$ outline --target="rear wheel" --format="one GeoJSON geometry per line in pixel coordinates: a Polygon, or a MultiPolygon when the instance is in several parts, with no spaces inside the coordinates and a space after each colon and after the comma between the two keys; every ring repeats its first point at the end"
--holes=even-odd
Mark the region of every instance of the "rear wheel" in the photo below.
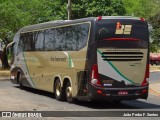
{"type": "Polygon", "coordinates": [[[22,84],[22,74],[20,72],[18,75],[18,80],[20,89],[23,89],[24,87],[22,84]]]}
{"type": "Polygon", "coordinates": [[[65,90],[65,92],[66,96],[65,94],[67,102],[71,103],[75,102],[75,100],[72,95],[72,88],[70,82],[67,82],[65,90]]]}
{"type": "Polygon", "coordinates": [[[61,84],[59,79],[60,78],[56,79],[54,86],[54,88],[55,98],[60,101],[64,100],[65,96],[64,95],[64,91],[62,87],[61,88],[61,84]]]}

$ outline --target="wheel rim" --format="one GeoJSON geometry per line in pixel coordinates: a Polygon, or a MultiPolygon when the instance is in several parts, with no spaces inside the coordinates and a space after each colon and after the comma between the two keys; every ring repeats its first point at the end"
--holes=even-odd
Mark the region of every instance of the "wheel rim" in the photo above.
{"type": "Polygon", "coordinates": [[[70,86],[68,88],[67,86],[66,93],[66,97],[68,98],[72,98],[72,90],[70,86]]]}
{"type": "Polygon", "coordinates": [[[56,95],[59,96],[60,96],[60,93],[61,87],[59,82],[57,82],[56,87],[56,95]]]}

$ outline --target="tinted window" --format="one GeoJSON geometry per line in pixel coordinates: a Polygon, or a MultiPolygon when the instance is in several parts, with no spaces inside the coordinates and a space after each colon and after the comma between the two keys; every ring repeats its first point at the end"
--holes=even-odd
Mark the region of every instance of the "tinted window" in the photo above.
{"type": "Polygon", "coordinates": [[[63,27],[53,28],[39,31],[24,33],[21,34],[20,38],[19,47],[19,51],[25,50],[26,51],[74,51],[79,50],[86,46],[88,38],[89,30],[89,25],[87,22],[86,24],[82,24],[69,26],[63,27]]]}
{"type": "Polygon", "coordinates": [[[46,31],[38,31],[34,32],[33,40],[31,41],[33,41],[33,45],[31,45],[36,47],[31,50],[41,51],[44,50],[45,45],[44,47],[45,40],[45,35],[46,31]]]}
{"type": "Polygon", "coordinates": [[[20,38],[18,45],[18,54],[23,51],[24,51],[24,47],[25,45],[24,40],[25,42],[25,37],[23,33],[22,35],[21,33],[20,38]]]}
{"type": "Polygon", "coordinates": [[[79,24],[81,25],[77,25],[66,27],[66,40],[65,38],[66,42],[66,50],[72,51],[72,50],[76,51],[74,50],[79,50],[86,46],[88,38],[89,30],[89,24],[79,24]]]}
{"type": "Polygon", "coordinates": [[[50,29],[46,30],[45,37],[45,50],[49,50],[62,51],[74,51],[79,50],[86,46],[86,45],[88,38],[89,28],[89,24],[78,24],[80,25],[75,25],[63,27],[55,28],[50,29]]]}

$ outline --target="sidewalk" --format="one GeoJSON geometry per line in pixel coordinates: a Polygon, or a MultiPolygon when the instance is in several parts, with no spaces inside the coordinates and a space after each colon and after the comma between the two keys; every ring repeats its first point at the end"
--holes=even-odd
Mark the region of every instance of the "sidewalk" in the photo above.
{"type": "Polygon", "coordinates": [[[9,80],[11,78],[8,76],[0,76],[0,80],[9,80]]]}

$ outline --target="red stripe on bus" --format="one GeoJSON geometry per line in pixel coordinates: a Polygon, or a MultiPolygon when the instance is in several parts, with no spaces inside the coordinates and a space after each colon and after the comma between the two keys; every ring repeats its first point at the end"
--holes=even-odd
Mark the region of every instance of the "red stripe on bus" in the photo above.
{"type": "Polygon", "coordinates": [[[131,38],[105,38],[102,40],[121,40],[128,41],[126,40],[131,41],[139,41],[141,39],[131,38]]]}

